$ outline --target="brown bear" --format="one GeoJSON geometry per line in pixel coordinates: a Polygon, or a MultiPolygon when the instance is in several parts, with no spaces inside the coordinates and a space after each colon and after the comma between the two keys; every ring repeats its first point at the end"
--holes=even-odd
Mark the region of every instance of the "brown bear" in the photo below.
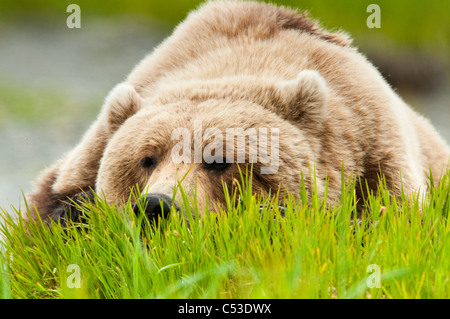
{"type": "Polygon", "coordinates": [[[447,170],[450,153],[449,148],[427,120],[412,110],[391,88],[376,69],[351,43],[349,36],[342,32],[327,32],[305,14],[283,7],[255,2],[233,1],[208,2],[189,15],[164,42],[138,64],[125,81],[111,91],[98,117],[77,146],[43,173],[37,181],[35,190],[28,198],[33,216],[56,219],[66,210],[61,208],[68,199],[91,188],[104,195],[107,202],[119,204],[129,199],[131,189],[137,185],[148,195],[147,214],[164,212],[172,204],[178,207],[182,203],[170,201],[178,180],[189,193],[195,190],[200,211],[204,209],[208,200],[210,210],[224,202],[223,182],[230,189],[234,179],[239,177],[239,169],[252,163],[254,191],[266,193],[280,190],[281,194],[298,192],[301,173],[305,176],[306,187],[311,190],[310,173],[314,169],[317,176],[317,190],[322,193],[327,180],[329,199],[338,199],[341,191],[341,171],[344,164],[345,179],[353,174],[362,178],[372,190],[376,191],[379,171],[385,175],[386,183],[392,194],[412,193],[425,189],[431,168],[434,178],[439,178],[447,170]]]}

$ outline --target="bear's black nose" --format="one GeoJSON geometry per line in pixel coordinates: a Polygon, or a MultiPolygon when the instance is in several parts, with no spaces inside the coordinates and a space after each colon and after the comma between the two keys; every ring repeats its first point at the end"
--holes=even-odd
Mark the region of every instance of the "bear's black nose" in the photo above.
{"type": "Polygon", "coordinates": [[[162,194],[149,194],[142,198],[140,202],[142,204],[135,203],[133,207],[134,212],[138,215],[141,211],[140,207],[144,208],[142,210],[146,215],[151,223],[152,224],[158,223],[158,220],[162,218],[167,218],[170,212],[171,204],[171,198],[166,195],[162,194]]]}

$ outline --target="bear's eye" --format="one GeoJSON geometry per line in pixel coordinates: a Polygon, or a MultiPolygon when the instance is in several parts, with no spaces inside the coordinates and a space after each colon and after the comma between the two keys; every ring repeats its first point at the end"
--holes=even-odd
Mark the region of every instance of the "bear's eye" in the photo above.
{"type": "Polygon", "coordinates": [[[223,171],[229,168],[230,164],[231,163],[227,163],[225,158],[224,158],[221,163],[214,161],[210,163],[205,163],[204,166],[207,170],[214,171],[223,171]]]}
{"type": "Polygon", "coordinates": [[[141,167],[147,169],[152,168],[157,165],[157,160],[155,158],[151,157],[145,157],[141,159],[139,163],[141,167]]]}

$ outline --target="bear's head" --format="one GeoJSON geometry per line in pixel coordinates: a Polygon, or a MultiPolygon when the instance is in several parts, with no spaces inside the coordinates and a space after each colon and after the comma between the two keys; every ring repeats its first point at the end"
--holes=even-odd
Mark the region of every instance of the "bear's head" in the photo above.
{"type": "Polygon", "coordinates": [[[267,81],[243,77],[184,83],[177,83],[175,87],[165,86],[155,97],[143,98],[129,84],[121,84],[113,90],[108,99],[104,109],[106,125],[111,135],[100,164],[96,188],[98,193],[104,194],[108,203],[122,203],[129,199],[132,188],[138,186],[141,192],[147,196],[147,209],[161,211],[160,201],[167,210],[172,201],[177,209],[183,204],[180,200],[178,186],[182,186],[189,195],[195,194],[200,213],[208,206],[212,210],[225,203],[224,184],[231,191],[234,180],[240,181],[240,170],[245,173],[246,169],[252,169],[252,191],[260,193],[281,191],[281,198],[286,190],[293,192],[298,190],[302,171],[305,177],[305,186],[310,187],[308,173],[316,159],[318,145],[317,141],[328,98],[326,82],[316,71],[304,70],[293,80],[267,81]]]}

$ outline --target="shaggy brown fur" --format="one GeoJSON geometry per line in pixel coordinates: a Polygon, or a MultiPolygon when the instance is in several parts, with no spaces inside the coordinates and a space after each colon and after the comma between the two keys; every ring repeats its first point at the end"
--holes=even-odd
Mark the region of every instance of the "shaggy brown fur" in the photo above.
{"type": "MultiPolygon", "coordinates": [[[[318,188],[322,192],[325,179],[329,180],[328,196],[332,199],[339,199],[342,162],[345,166],[345,178],[355,173],[365,179],[371,189],[375,190],[380,167],[393,194],[400,194],[402,173],[404,192],[411,193],[425,188],[429,169],[439,178],[448,166],[449,148],[426,119],[417,114],[403,102],[362,54],[352,47],[350,38],[342,32],[327,32],[306,15],[286,8],[254,2],[219,1],[209,2],[190,14],[158,48],[138,64],[125,81],[111,92],[99,116],[77,147],[43,174],[29,199],[43,218],[50,216],[60,200],[92,187],[106,195],[106,200],[112,203],[127,199],[133,186],[137,184],[147,191],[172,195],[175,183],[189,170],[190,164],[174,164],[170,154],[177,141],[170,139],[174,129],[180,127],[193,131],[194,121],[202,120],[204,132],[213,126],[223,132],[228,128],[279,128],[279,170],[273,174],[259,174],[259,168],[265,164],[257,161],[254,168],[255,191],[282,191],[297,192],[301,172],[308,176],[309,169],[314,166],[319,177],[318,188]],[[145,156],[157,159],[155,167],[144,169],[138,165],[145,156]]],[[[230,187],[238,171],[236,164],[224,172],[208,171],[203,162],[194,165],[183,183],[188,188],[196,186],[200,209],[206,206],[206,197],[214,203],[223,203],[222,180],[230,187]]],[[[249,150],[237,149],[235,155],[249,150]]]]}

